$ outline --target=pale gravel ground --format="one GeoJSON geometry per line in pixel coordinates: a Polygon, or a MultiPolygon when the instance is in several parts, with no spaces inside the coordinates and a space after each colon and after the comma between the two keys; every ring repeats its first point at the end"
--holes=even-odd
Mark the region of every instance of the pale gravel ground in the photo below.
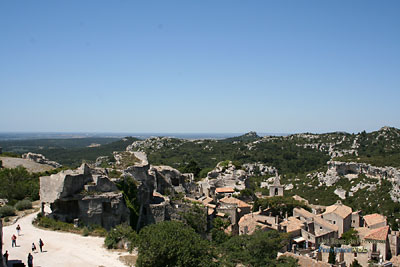
{"type": "Polygon", "coordinates": [[[127,253],[112,252],[103,248],[104,238],[98,237],[85,237],[75,234],[38,229],[31,224],[37,213],[34,213],[21,219],[15,224],[9,226],[3,227],[3,241],[4,245],[3,250],[3,254],[7,249],[9,253],[9,260],[17,259],[22,260],[27,266],[27,256],[31,249],[32,242],[35,242],[38,251],[40,251],[38,244],[39,238],[42,238],[44,245],[43,250],[48,252],[39,253],[32,254],[34,258],[33,262],[35,267],[96,267],[100,266],[111,267],[119,267],[126,266],[117,259],[121,255],[126,255],[127,253]],[[16,233],[16,226],[18,223],[21,227],[21,236],[17,237],[17,243],[18,247],[11,248],[11,236],[16,233]]]}
{"type": "Polygon", "coordinates": [[[0,159],[3,163],[3,167],[10,168],[14,168],[20,165],[21,165],[26,168],[29,172],[41,172],[50,170],[55,169],[51,166],[37,163],[30,160],[20,158],[6,157],[0,157],[0,159]]]}

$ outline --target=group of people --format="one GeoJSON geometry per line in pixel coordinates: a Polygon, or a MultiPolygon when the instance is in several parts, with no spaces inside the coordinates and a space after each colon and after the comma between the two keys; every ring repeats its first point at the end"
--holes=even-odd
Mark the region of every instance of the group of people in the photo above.
{"type": "MultiPolygon", "coordinates": [[[[29,253],[28,256],[27,260],[28,264],[28,267],[33,267],[33,257],[31,253],[29,253]]],[[[16,244],[17,237],[14,233],[11,238],[12,243],[12,247],[17,247],[17,242],[16,244]]],[[[39,241],[38,243],[40,250],[40,252],[44,252],[43,251],[44,242],[39,237],[39,241]]],[[[6,262],[7,265],[8,263],[8,259],[9,255],[7,249],[5,253],[3,256],[6,262]]],[[[20,227],[19,223],[16,228],[17,232],[17,235],[20,236],[21,227],[20,227]]],[[[35,243],[32,243],[32,253],[37,253],[36,251],[36,247],[35,243]]]]}

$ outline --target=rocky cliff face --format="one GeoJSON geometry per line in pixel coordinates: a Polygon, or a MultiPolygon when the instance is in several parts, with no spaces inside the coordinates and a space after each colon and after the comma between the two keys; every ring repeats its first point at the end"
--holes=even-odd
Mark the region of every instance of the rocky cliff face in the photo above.
{"type": "Polygon", "coordinates": [[[97,224],[107,229],[109,229],[124,222],[128,221],[130,212],[124,201],[122,193],[118,191],[116,185],[105,176],[93,174],[90,168],[84,163],[81,167],[75,170],[68,170],[49,176],[40,177],[40,198],[42,205],[42,212],[47,213],[48,216],[68,222],[72,222],[77,219],[85,224],[97,224]]]}
{"type": "MultiPolygon", "coordinates": [[[[193,180],[193,174],[183,174],[171,167],[167,166],[151,166],[148,161],[146,153],[131,150],[136,146],[128,146],[127,152],[132,153],[136,159],[132,165],[124,169],[123,170],[123,176],[128,176],[133,178],[136,182],[138,186],[138,198],[140,205],[138,228],[148,224],[161,221],[169,218],[167,211],[171,209],[168,197],[158,195],[161,194],[169,194],[173,195],[181,192],[187,194],[196,189],[193,180]]],[[[123,154],[119,153],[115,153],[117,161],[124,161],[123,154]]]]}
{"type": "MultiPolygon", "coordinates": [[[[393,186],[393,188],[390,193],[392,200],[398,202],[400,201],[400,172],[398,169],[391,167],[376,167],[369,164],[361,163],[350,162],[328,161],[328,169],[326,173],[319,173],[318,176],[319,182],[328,185],[326,186],[331,186],[335,184],[338,180],[343,178],[351,180],[357,178],[359,174],[364,174],[366,177],[376,179],[378,183],[381,179],[385,179],[391,182],[393,186]]],[[[355,192],[359,189],[364,187],[369,186],[373,188],[373,184],[358,184],[353,186],[351,191],[355,192]]],[[[343,199],[345,194],[343,190],[336,193],[338,195],[343,199]]]]}
{"type": "Polygon", "coordinates": [[[46,158],[42,154],[38,154],[30,152],[23,154],[22,157],[23,159],[27,159],[41,164],[45,164],[51,166],[55,168],[59,168],[63,166],[62,165],[54,161],[51,161],[46,158]]]}

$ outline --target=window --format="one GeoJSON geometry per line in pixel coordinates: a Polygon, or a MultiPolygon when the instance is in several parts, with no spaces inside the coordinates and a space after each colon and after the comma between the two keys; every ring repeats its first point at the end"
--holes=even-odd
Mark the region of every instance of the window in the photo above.
{"type": "Polygon", "coordinates": [[[320,225],[320,230],[322,230],[322,227],[320,225]]]}
{"type": "Polygon", "coordinates": [[[357,253],[354,253],[354,257],[357,257],[357,253]]]}
{"type": "Polygon", "coordinates": [[[333,224],[336,224],[336,221],[333,221],[333,224]]]}

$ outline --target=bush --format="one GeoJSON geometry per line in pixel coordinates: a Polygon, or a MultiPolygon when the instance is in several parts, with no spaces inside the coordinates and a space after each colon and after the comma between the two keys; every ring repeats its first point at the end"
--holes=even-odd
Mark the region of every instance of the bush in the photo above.
{"type": "Polygon", "coordinates": [[[0,207],[0,215],[1,219],[2,217],[13,216],[15,215],[15,211],[14,207],[6,205],[7,206],[0,207]]]}
{"type": "Polygon", "coordinates": [[[19,211],[30,209],[32,208],[32,204],[31,201],[27,200],[22,200],[20,201],[19,201],[15,204],[15,208],[19,211]]]}
{"type": "Polygon", "coordinates": [[[121,242],[127,242],[130,250],[132,249],[136,239],[136,232],[127,224],[120,224],[122,225],[117,225],[115,228],[108,232],[108,233],[104,241],[105,245],[108,249],[115,249],[120,248],[121,242]]]}
{"type": "Polygon", "coordinates": [[[73,224],[55,220],[55,219],[50,218],[42,216],[42,217],[37,216],[35,223],[37,223],[37,225],[44,228],[48,228],[54,230],[58,230],[70,232],[75,232],[77,231],[73,224]]]}

